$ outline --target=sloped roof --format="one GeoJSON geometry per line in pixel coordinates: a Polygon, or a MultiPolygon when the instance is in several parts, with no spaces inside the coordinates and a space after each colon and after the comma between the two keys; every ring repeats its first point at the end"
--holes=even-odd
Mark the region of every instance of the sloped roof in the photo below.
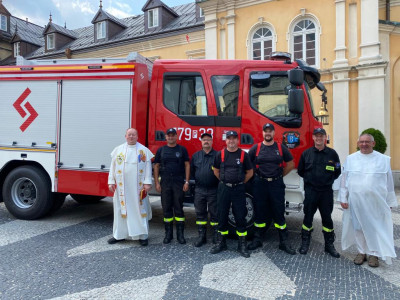
{"type": "Polygon", "coordinates": [[[13,39],[17,29],[17,35],[22,41],[30,43],[39,46],[44,46],[44,39],[42,34],[44,28],[35,24],[26,21],[13,16],[10,16],[10,31],[13,39]]]}
{"type": "Polygon", "coordinates": [[[77,38],[75,31],[71,30],[56,24],[52,22],[49,22],[43,31],[43,35],[47,33],[50,29],[52,29],[56,32],[72,38],[75,39],[77,38]]]}
{"type": "Polygon", "coordinates": [[[109,20],[119,25],[124,28],[128,27],[126,25],[123,21],[122,21],[110,14],[101,8],[100,8],[98,12],[96,14],[91,23],[93,24],[97,21],[109,20]],[[98,17],[101,16],[100,18],[98,17]]]}
{"type": "Polygon", "coordinates": [[[104,40],[95,42],[94,39],[94,25],[72,30],[76,37],[77,38],[60,49],[53,51],[50,53],[46,53],[44,45],[24,58],[30,59],[63,54],[66,48],[69,48],[73,51],[87,49],[94,47],[107,46],[113,44],[134,42],[137,39],[148,39],[155,35],[160,35],[172,33],[178,31],[199,27],[203,28],[204,26],[203,21],[196,18],[196,5],[193,1],[193,3],[186,4],[174,7],[174,11],[180,16],[163,28],[156,28],[153,30],[145,33],[144,22],[144,15],[135,16],[122,19],[121,21],[126,24],[126,28],[119,33],[105,41],[104,40]]]}

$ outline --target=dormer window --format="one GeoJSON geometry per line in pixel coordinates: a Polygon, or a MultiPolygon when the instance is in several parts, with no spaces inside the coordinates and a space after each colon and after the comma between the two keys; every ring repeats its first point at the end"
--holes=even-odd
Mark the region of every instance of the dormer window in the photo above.
{"type": "Polygon", "coordinates": [[[96,23],[97,29],[97,39],[102,39],[106,37],[106,23],[107,22],[104,21],[96,23]]]}
{"type": "Polygon", "coordinates": [[[148,27],[150,28],[159,26],[158,25],[158,9],[156,8],[154,9],[150,9],[148,12],[148,27]]]}
{"type": "Polygon", "coordinates": [[[20,55],[20,42],[16,42],[15,44],[14,42],[14,57],[16,57],[20,55]]]}
{"type": "Polygon", "coordinates": [[[0,14],[0,30],[5,31],[7,31],[7,17],[4,15],[0,14]]]}
{"type": "Polygon", "coordinates": [[[200,17],[204,17],[204,12],[203,8],[200,8],[200,9],[199,13],[200,17]]]}
{"type": "Polygon", "coordinates": [[[50,50],[55,48],[55,38],[54,34],[48,34],[47,37],[47,49],[50,50]]]}

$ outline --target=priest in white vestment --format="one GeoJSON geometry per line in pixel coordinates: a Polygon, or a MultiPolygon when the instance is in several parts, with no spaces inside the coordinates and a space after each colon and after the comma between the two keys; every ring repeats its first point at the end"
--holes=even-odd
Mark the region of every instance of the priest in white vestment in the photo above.
{"type": "Polygon", "coordinates": [[[339,200],[343,209],[342,248],[344,250],[355,244],[359,252],[354,260],[355,265],[361,265],[366,261],[368,256],[368,264],[372,267],[379,267],[378,257],[390,264],[392,259],[396,257],[394,246],[393,229],[393,225],[391,213],[391,208],[398,205],[394,189],[393,179],[390,164],[390,157],[382,154],[373,150],[375,144],[373,136],[368,134],[362,134],[357,143],[361,150],[348,156],[344,166],[344,171],[342,175],[338,200],[339,200]]]}
{"type": "Polygon", "coordinates": [[[152,171],[151,160],[154,156],[149,149],[138,142],[138,133],[136,129],[130,127],[125,134],[126,142],[113,150],[111,154],[112,159],[109,173],[108,182],[110,191],[114,192],[113,202],[114,214],[113,237],[107,241],[110,245],[127,239],[138,240],[142,246],[148,246],[148,222],[152,216],[151,209],[147,192],[150,190],[152,182],[152,171]]]}

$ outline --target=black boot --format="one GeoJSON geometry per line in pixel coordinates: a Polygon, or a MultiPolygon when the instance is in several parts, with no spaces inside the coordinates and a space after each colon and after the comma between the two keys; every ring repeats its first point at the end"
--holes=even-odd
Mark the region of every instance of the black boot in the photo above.
{"type": "Polygon", "coordinates": [[[169,244],[173,238],[173,223],[171,222],[164,222],[165,228],[165,237],[163,241],[164,244],[169,244]]]}
{"type": "Polygon", "coordinates": [[[299,251],[300,254],[307,254],[307,253],[309,249],[311,238],[311,234],[312,230],[308,231],[309,230],[302,229],[301,234],[302,242],[301,246],[298,251],[299,251]]]}
{"type": "Polygon", "coordinates": [[[178,242],[181,244],[186,244],[186,241],[184,237],[184,222],[180,221],[178,221],[177,223],[176,221],[177,238],[178,242]]]}
{"type": "Polygon", "coordinates": [[[325,252],[329,253],[332,257],[339,258],[340,256],[340,255],[336,250],[333,244],[335,240],[335,235],[334,231],[330,232],[327,232],[323,231],[325,242],[325,252]]]}
{"type": "Polygon", "coordinates": [[[296,254],[296,251],[289,245],[288,240],[288,232],[286,228],[284,229],[278,229],[280,241],[279,245],[279,249],[284,251],[289,254],[294,255],[296,254]]]}
{"type": "Polygon", "coordinates": [[[258,247],[262,247],[262,239],[264,231],[262,228],[260,228],[256,227],[255,229],[253,241],[248,244],[247,249],[250,250],[254,250],[258,248],[258,247]]]}
{"type": "Polygon", "coordinates": [[[209,252],[212,254],[216,254],[221,252],[227,250],[226,239],[225,235],[222,235],[219,231],[217,234],[217,238],[216,245],[215,245],[211,248],[209,252]]]}
{"type": "Polygon", "coordinates": [[[210,228],[212,228],[212,243],[215,244],[217,243],[218,239],[218,226],[216,225],[214,225],[210,228]]]}
{"type": "Polygon", "coordinates": [[[250,257],[250,255],[247,249],[247,245],[246,238],[245,236],[239,236],[238,241],[238,246],[237,250],[243,257],[248,258],[250,257]]]}
{"type": "Polygon", "coordinates": [[[198,231],[199,235],[195,242],[194,241],[194,246],[196,247],[200,247],[207,242],[206,239],[206,226],[204,225],[199,225],[198,227],[198,231]]]}

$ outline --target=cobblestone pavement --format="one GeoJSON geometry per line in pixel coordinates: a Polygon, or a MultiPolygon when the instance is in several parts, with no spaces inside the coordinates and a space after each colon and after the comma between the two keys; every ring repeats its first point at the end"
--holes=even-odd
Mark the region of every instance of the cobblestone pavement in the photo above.
{"type": "MultiPolygon", "coordinates": [[[[152,198],[153,218],[150,225],[150,245],[142,248],[135,240],[108,246],[107,240],[112,234],[112,200],[108,198],[95,205],[81,205],[69,199],[56,215],[35,221],[23,221],[14,219],[0,202],[0,299],[16,299],[300,299],[400,299],[400,261],[396,258],[391,266],[381,262],[380,268],[371,268],[366,264],[360,267],[353,264],[355,249],[343,252],[340,245],[342,211],[339,205],[335,204],[333,216],[337,236],[336,247],[342,255],[338,260],[329,256],[324,251],[319,213],[316,214],[310,252],[306,255],[288,255],[278,249],[278,235],[274,229],[269,228],[263,248],[252,253],[249,259],[240,257],[235,250],[237,243],[234,239],[228,241],[229,250],[216,255],[208,254],[211,243],[196,249],[192,244],[197,235],[193,207],[185,208],[187,220],[186,231],[187,245],[180,245],[174,240],[169,246],[162,243],[163,235],[162,212],[158,198],[152,198]]],[[[287,215],[290,241],[297,249],[300,243],[300,231],[303,213],[287,215]]],[[[395,208],[393,214],[396,251],[400,256],[400,208],[395,208]]]]}

